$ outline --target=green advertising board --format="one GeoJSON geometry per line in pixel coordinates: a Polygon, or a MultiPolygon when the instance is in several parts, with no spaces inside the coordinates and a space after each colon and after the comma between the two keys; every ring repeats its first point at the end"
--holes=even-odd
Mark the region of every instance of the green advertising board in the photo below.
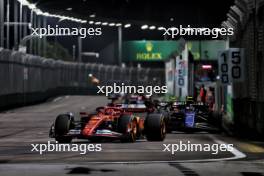
{"type": "Polygon", "coordinates": [[[172,54],[178,50],[178,42],[176,41],[128,41],[123,43],[123,57],[125,61],[162,61],[168,58],[172,54]]]}
{"type": "MultiPolygon", "coordinates": [[[[158,61],[163,61],[170,57],[172,55],[179,53],[179,46],[180,42],[178,41],[157,41],[147,40],[143,40],[141,41],[129,41],[123,42],[122,51],[123,49],[123,60],[126,61],[151,61],[149,62],[158,61]]],[[[208,60],[209,59],[215,60],[217,59],[217,55],[219,50],[224,50],[226,47],[226,41],[220,40],[211,40],[207,41],[186,41],[189,50],[193,55],[195,60],[204,59],[208,60]]]]}

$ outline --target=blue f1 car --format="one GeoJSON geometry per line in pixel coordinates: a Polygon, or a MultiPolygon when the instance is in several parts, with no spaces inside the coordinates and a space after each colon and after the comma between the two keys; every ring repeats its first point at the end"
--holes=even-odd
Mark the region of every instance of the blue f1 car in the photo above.
{"type": "Polygon", "coordinates": [[[219,130],[210,123],[212,119],[210,110],[209,109],[208,105],[205,104],[201,102],[195,102],[192,97],[188,97],[187,96],[186,101],[175,101],[167,103],[161,102],[159,102],[158,107],[160,108],[157,108],[165,114],[167,113],[166,124],[167,132],[176,131],[187,131],[196,130],[217,131],[219,130]]]}

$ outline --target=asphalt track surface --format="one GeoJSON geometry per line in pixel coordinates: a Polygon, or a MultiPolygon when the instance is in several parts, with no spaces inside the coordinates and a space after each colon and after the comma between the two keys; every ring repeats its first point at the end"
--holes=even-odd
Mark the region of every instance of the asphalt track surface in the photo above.
{"type": "MultiPolygon", "coordinates": [[[[226,167],[226,171],[231,175],[236,175],[231,173],[253,172],[263,174],[264,172],[264,152],[260,151],[255,158],[255,160],[248,161],[248,154],[239,148],[236,141],[227,137],[222,134],[210,134],[206,132],[189,133],[177,132],[167,135],[165,141],[161,142],[149,142],[145,139],[141,139],[134,143],[122,143],[118,141],[110,142],[102,142],[102,152],[88,152],[82,156],[79,152],[45,152],[41,155],[37,152],[32,150],[31,144],[45,144],[49,141],[53,142],[56,140],[48,138],[49,129],[58,114],[68,112],[73,112],[77,114],[81,111],[92,111],[99,106],[105,105],[108,101],[104,96],[62,96],[41,104],[14,109],[0,113],[0,174],[7,175],[16,175],[16,173],[22,171],[21,175],[52,175],[56,173],[59,175],[70,174],[88,174],[102,175],[106,173],[109,175],[138,175],[144,169],[144,175],[176,175],[188,175],[187,172],[193,175],[209,175],[215,172],[222,170],[222,167],[226,167]],[[178,151],[173,154],[164,151],[164,144],[179,144],[180,142],[187,143],[188,141],[193,144],[225,144],[232,143],[235,147],[234,151],[230,152],[220,152],[216,155],[211,152],[197,151],[178,151]],[[248,165],[250,161],[252,166],[248,165]],[[215,171],[211,168],[217,168],[215,171]],[[127,172],[132,170],[133,172],[127,172]]],[[[75,139],[72,143],[81,144],[89,144],[89,140],[79,140],[75,139]]]]}

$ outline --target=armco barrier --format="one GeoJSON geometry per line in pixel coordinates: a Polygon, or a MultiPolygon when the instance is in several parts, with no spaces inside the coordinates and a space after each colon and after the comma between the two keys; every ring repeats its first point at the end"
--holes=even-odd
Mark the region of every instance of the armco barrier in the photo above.
{"type": "Polygon", "coordinates": [[[42,101],[52,96],[64,94],[96,94],[97,88],[89,80],[88,74],[92,74],[100,80],[100,84],[105,85],[113,84],[114,81],[119,83],[123,82],[127,85],[164,85],[164,71],[161,69],[135,68],[130,67],[128,68],[123,68],[116,66],[99,64],[66,62],[58,60],[48,59],[36,56],[3,49],[0,52],[0,109],[16,106],[30,104],[42,101]]]}

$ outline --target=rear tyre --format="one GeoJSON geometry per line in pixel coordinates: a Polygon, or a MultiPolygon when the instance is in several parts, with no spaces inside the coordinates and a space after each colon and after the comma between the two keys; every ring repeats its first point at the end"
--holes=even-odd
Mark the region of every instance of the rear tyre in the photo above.
{"type": "Polygon", "coordinates": [[[72,137],[70,136],[64,136],[68,133],[73,122],[71,121],[69,116],[67,115],[60,115],[56,118],[55,123],[55,137],[56,141],[58,141],[60,143],[70,143],[72,141],[72,137]]]}
{"type": "Polygon", "coordinates": [[[165,139],[166,135],[166,126],[165,119],[163,114],[149,114],[146,119],[145,122],[145,134],[148,141],[163,141],[165,139]]]}
{"type": "Polygon", "coordinates": [[[122,115],[122,116],[118,118],[118,132],[123,134],[123,136],[120,140],[122,141],[120,142],[135,142],[137,135],[137,122],[135,118],[134,118],[130,115],[122,115]]]}

